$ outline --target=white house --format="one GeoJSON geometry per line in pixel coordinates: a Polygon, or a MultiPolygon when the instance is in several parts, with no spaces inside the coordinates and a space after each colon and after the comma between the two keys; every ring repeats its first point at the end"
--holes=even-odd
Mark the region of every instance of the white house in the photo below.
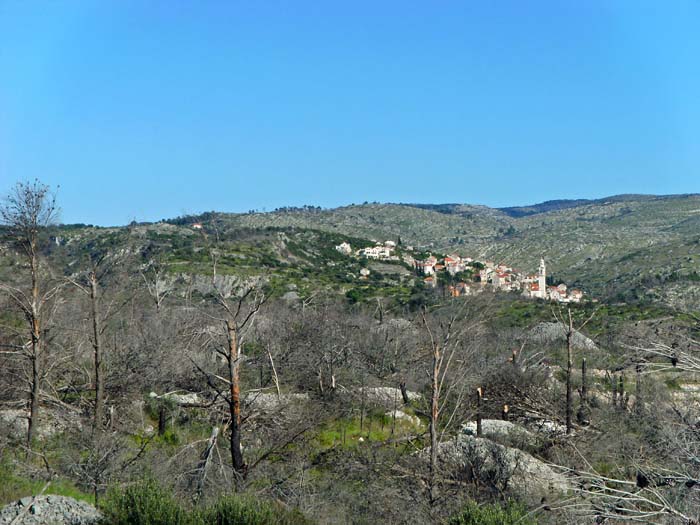
{"type": "Polygon", "coordinates": [[[336,249],[336,250],[344,255],[349,255],[352,253],[352,249],[350,244],[346,242],[344,242],[334,248],[336,249]]]}

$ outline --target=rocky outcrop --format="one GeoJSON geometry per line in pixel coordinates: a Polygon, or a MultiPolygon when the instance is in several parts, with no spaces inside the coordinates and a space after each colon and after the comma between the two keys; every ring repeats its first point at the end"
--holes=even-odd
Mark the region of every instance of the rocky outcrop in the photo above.
{"type": "MultiPolygon", "coordinates": [[[[539,440],[538,436],[517,424],[507,421],[492,419],[484,419],[482,422],[482,436],[504,445],[524,450],[530,450],[536,448],[539,440]]],[[[472,436],[477,436],[477,426],[476,422],[468,422],[462,426],[462,432],[467,435],[472,436]]]]}
{"type": "MultiPolygon", "coordinates": [[[[79,429],[82,427],[80,417],[75,413],[65,410],[58,410],[51,408],[42,408],[37,434],[38,438],[45,438],[58,433],[63,432],[69,429],[79,429]]],[[[9,437],[13,439],[25,439],[28,428],[29,411],[22,409],[6,409],[0,411],[0,437],[9,437]]]]}
{"type": "Polygon", "coordinates": [[[29,496],[21,499],[4,507],[0,512],[0,525],[7,525],[11,523],[15,525],[97,525],[101,518],[99,511],[93,506],[84,502],[68,497],[52,495],[34,497],[29,496]]]}
{"type": "MultiPolygon", "coordinates": [[[[563,324],[554,322],[542,322],[531,329],[528,335],[528,340],[538,344],[566,343],[566,329],[563,324]]],[[[596,350],[597,346],[594,341],[579,332],[575,332],[573,338],[573,345],[575,349],[584,350],[596,350]]]]}
{"type": "Polygon", "coordinates": [[[185,407],[195,405],[193,406],[201,405],[203,401],[202,397],[197,393],[188,392],[182,393],[172,392],[159,395],[154,392],[150,392],[149,397],[153,399],[162,399],[176,405],[185,407]]]}
{"type": "MultiPolygon", "coordinates": [[[[403,399],[400,389],[392,387],[365,387],[351,393],[359,400],[363,399],[367,404],[374,405],[390,409],[394,408],[394,406],[399,406],[403,405],[403,399]]],[[[407,394],[409,401],[419,401],[423,396],[419,393],[408,391],[407,394]]]]}
{"type": "Polygon", "coordinates": [[[244,402],[249,409],[265,412],[270,412],[285,408],[291,405],[306,403],[309,399],[309,395],[305,393],[283,393],[278,396],[276,393],[271,393],[255,392],[245,396],[244,402]]]}
{"type": "MultiPolygon", "coordinates": [[[[486,438],[479,438],[466,434],[461,434],[454,439],[440,444],[438,456],[445,472],[452,471],[458,475],[486,487],[491,487],[500,493],[506,493],[518,498],[538,503],[542,498],[555,499],[567,493],[571,487],[566,477],[552,469],[548,465],[522,450],[502,445],[486,438]]],[[[421,454],[424,458],[428,458],[428,450],[424,449],[421,454]]]]}
{"type": "Polygon", "coordinates": [[[391,410],[384,415],[390,418],[394,418],[398,421],[404,421],[408,423],[413,426],[417,427],[421,426],[421,421],[419,417],[414,415],[408,414],[400,410],[391,410]]]}

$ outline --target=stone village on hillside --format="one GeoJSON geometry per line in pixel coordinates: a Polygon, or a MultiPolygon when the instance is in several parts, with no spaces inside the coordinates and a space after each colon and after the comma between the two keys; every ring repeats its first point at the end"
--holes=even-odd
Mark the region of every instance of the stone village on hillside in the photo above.
{"type": "MultiPolygon", "coordinates": [[[[543,258],[540,262],[537,274],[525,274],[509,266],[488,261],[477,261],[471,258],[452,255],[439,259],[432,255],[419,260],[407,253],[397,254],[396,243],[390,240],[383,243],[377,241],[375,246],[354,250],[349,243],[344,242],[336,246],[336,250],[347,256],[364,257],[368,259],[386,261],[401,261],[414,268],[417,274],[423,276],[426,285],[436,287],[439,273],[445,272],[452,276],[464,276],[463,280],[448,286],[448,290],[453,296],[468,295],[481,291],[487,287],[501,291],[521,291],[525,297],[545,299],[562,303],[579,303],[583,297],[583,292],[578,289],[569,289],[565,284],[553,285],[546,285],[546,266],[543,258]]],[[[407,252],[412,252],[413,248],[409,246],[403,249],[407,252]]]]}

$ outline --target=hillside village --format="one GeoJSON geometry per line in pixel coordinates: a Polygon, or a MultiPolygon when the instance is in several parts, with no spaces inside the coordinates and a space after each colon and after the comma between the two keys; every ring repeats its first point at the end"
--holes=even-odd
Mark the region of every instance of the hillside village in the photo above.
{"type": "Polygon", "coordinates": [[[336,246],[336,250],[344,255],[390,262],[402,262],[413,268],[427,286],[436,287],[440,278],[449,276],[447,288],[452,296],[472,295],[488,288],[492,290],[508,292],[521,292],[524,297],[543,299],[561,303],[579,303],[583,298],[583,292],[579,289],[569,289],[566,284],[547,285],[546,265],[543,257],[536,274],[526,274],[505,264],[491,261],[478,261],[469,257],[462,257],[456,254],[440,257],[429,254],[424,256],[412,255],[414,249],[410,245],[397,251],[397,243],[393,241],[380,242],[376,240],[375,245],[354,250],[350,243],[344,242],[336,246]]]}

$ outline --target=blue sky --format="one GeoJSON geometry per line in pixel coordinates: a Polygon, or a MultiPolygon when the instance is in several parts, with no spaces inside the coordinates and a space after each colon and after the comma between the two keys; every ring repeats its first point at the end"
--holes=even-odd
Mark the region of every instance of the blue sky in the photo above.
{"type": "Polygon", "coordinates": [[[505,207],[557,198],[589,198],[621,193],[700,193],[700,1],[661,2],[626,1],[376,2],[264,1],[0,1],[0,192],[5,193],[15,181],[36,178],[58,186],[63,221],[121,225],[131,220],[153,220],[209,210],[242,211],[308,203],[326,207],[366,201],[397,202],[465,202],[505,207]]]}

